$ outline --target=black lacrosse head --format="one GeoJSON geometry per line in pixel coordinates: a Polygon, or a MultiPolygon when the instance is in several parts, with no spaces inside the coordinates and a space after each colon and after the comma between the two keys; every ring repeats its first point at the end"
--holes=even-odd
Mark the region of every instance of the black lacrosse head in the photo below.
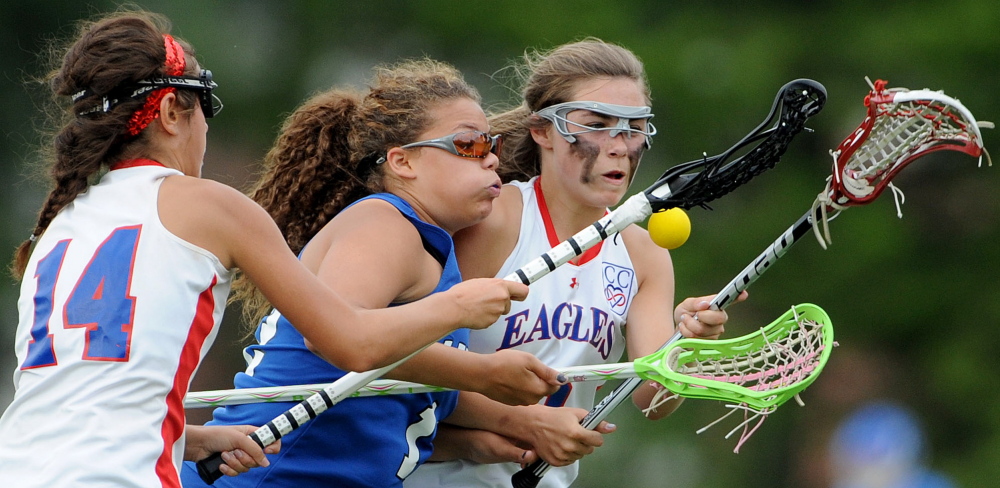
{"type": "Polygon", "coordinates": [[[723,153],[676,165],[668,170],[648,189],[644,192],[654,211],[676,207],[686,209],[701,206],[726,194],[776,165],[792,140],[804,127],[806,120],[820,111],[825,103],[827,94],[822,84],[808,79],[797,79],[786,84],[779,91],[765,120],[737,143],[723,153]],[[743,155],[733,157],[740,150],[747,150],[743,155]]]}

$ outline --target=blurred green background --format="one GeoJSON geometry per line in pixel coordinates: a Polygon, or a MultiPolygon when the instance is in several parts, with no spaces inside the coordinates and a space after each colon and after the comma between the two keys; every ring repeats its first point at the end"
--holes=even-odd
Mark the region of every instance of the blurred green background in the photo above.
{"type": "MultiPolygon", "coordinates": [[[[889,80],[889,86],[940,89],[959,99],[981,120],[997,120],[1000,109],[1000,10],[994,0],[883,2],[843,1],[682,2],[635,0],[628,2],[570,1],[230,1],[156,0],[136,4],[171,17],[175,34],[194,44],[203,65],[214,72],[226,110],[212,121],[204,175],[242,189],[251,181],[284,116],[315,91],[342,84],[361,85],[374,64],[423,55],[454,63],[480,89],[488,107],[516,101],[508,80],[497,73],[528,48],[544,49],[589,35],[623,44],[643,59],[649,75],[659,133],[632,189],[638,191],[672,165],[724,150],[763,119],[778,88],[794,78],[812,78],[824,84],[830,95],[825,109],[807,124],[816,132],[799,134],[779,166],[713,205],[714,210],[692,209],[693,233],[687,244],[674,252],[678,297],[714,293],[808,209],[830,173],[831,150],[864,119],[865,76],[889,80]]],[[[991,291],[1000,261],[998,220],[1000,172],[959,153],[937,153],[911,166],[895,182],[907,195],[899,220],[890,193],[868,207],[849,210],[830,225],[834,243],[826,252],[808,237],[751,288],[751,300],[730,309],[729,336],[747,333],[779,316],[792,304],[810,302],[823,306],[833,319],[839,343],[824,374],[804,395],[805,409],[790,403],[772,415],[737,455],[724,435],[739,422],[728,420],[697,436],[694,432],[727,411],[719,403],[691,400],[673,417],[652,424],[630,406],[611,414],[619,429],[598,452],[585,460],[577,486],[692,487],[769,486],[827,487],[844,471],[828,469],[830,432],[853,410],[871,401],[890,400],[910,407],[923,426],[927,448],[922,463],[952,479],[959,487],[993,486],[1000,477],[998,333],[1000,302],[991,291]]],[[[0,5],[0,174],[6,183],[0,195],[0,249],[11,250],[29,235],[47,184],[34,176],[44,89],[27,81],[44,73],[40,55],[48,40],[71,36],[75,21],[116,9],[117,2],[8,0],[0,5]]],[[[231,376],[243,367],[237,309],[232,311],[192,390],[231,388],[231,376]]],[[[8,278],[0,292],[0,409],[11,401],[17,284],[8,278]]],[[[997,132],[986,130],[987,148],[1000,155],[997,132]]],[[[190,410],[191,422],[205,421],[208,410],[190,410]]]]}

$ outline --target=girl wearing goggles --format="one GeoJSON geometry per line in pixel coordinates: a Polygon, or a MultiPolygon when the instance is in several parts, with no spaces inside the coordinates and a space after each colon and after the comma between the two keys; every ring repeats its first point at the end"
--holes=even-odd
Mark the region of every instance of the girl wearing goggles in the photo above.
{"type": "MultiPolygon", "coordinates": [[[[492,214],[482,222],[456,234],[456,248],[464,276],[505,276],[599,219],[622,199],[655,132],[643,65],[629,50],[593,39],[560,46],[549,53],[528,55],[523,103],[516,109],[490,117],[493,130],[507,135],[498,171],[506,182],[492,214]]],[[[689,298],[673,309],[674,281],[669,251],[656,246],[643,228],[632,225],[534,284],[530,294],[492,327],[470,333],[470,350],[483,352],[519,350],[532,353],[546,363],[567,366],[618,362],[624,353],[631,359],[652,353],[674,333],[674,320],[685,336],[718,337],[727,319],[725,312],[707,311],[710,297],[689,298]]],[[[553,465],[538,486],[567,487],[577,478],[578,460],[602,444],[601,434],[614,430],[604,422],[594,431],[586,431],[578,423],[594,405],[597,383],[575,383],[531,407],[506,406],[482,397],[470,397],[463,408],[480,414],[465,422],[453,418],[442,424],[434,460],[406,480],[405,488],[452,486],[479,487],[510,487],[512,474],[539,457],[553,465]]],[[[638,408],[646,409],[658,389],[646,384],[632,397],[638,408]]],[[[666,416],[680,404],[674,400],[646,414],[653,419],[666,416]]]]}
{"type": "MultiPolygon", "coordinates": [[[[461,285],[451,234],[485,219],[502,187],[496,171],[500,137],[488,136],[489,126],[477,92],[449,65],[429,60],[416,60],[378,68],[367,92],[331,89],[308,100],[289,117],[265,162],[266,169],[251,195],[274,218],[291,248],[322,282],[360,308],[384,311],[461,285]]],[[[272,458],[270,466],[216,481],[214,486],[310,486],[395,487],[429,457],[437,423],[455,410],[459,392],[450,392],[358,398],[345,401],[282,438],[283,456],[272,458]]],[[[392,371],[390,377],[480,392],[506,403],[530,404],[558,389],[557,373],[526,352],[512,351],[491,356],[467,352],[469,330],[461,329],[425,341],[442,340],[392,371]]],[[[246,372],[235,375],[236,388],[333,382],[349,371],[365,371],[388,356],[379,339],[360,347],[366,361],[323,354],[298,332],[297,324],[261,300],[252,285],[237,282],[235,289],[256,328],[256,342],[244,350],[250,360],[246,372]]],[[[227,406],[216,410],[211,425],[262,424],[295,406],[287,402],[227,406]]],[[[528,290],[523,284],[490,282],[467,306],[495,318],[507,297],[521,298],[528,290]]],[[[192,463],[187,463],[183,475],[184,487],[205,486],[192,463]]],[[[434,312],[412,317],[431,325],[441,319],[434,312]]]]}

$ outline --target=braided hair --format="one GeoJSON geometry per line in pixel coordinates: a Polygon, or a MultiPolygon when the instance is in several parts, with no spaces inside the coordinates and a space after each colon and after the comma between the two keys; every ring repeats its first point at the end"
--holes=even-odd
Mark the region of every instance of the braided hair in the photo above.
{"type": "MultiPolygon", "coordinates": [[[[152,77],[166,74],[168,54],[164,39],[171,26],[165,16],[141,11],[122,11],[97,20],[82,23],[74,40],[65,50],[53,52],[54,56],[61,52],[61,58],[53,64],[58,66],[45,77],[58,110],[53,112],[50,126],[59,127],[51,137],[51,146],[43,149],[48,166],[47,171],[52,187],[41,209],[31,236],[18,247],[10,267],[11,274],[18,280],[23,277],[33,243],[46,229],[60,211],[88,188],[95,176],[118,160],[141,156],[148,148],[148,139],[145,132],[129,133],[130,121],[146,102],[146,97],[125,100],[106,111],[94,110],[105,96],[124,86],[152,77]]],[[[185,74],[194,74],[197,67],[192,47],[178,40],[186,60],[185,74]]],[[[176,92],[179,103],[183,108],[193,110],[197,101],[196,95],[185,90],[176,92]]]]}

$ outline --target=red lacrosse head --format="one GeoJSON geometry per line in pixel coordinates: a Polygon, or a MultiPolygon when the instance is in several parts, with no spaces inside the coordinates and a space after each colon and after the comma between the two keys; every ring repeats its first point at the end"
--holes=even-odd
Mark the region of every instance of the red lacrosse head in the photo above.
{"type": "Polygon", "coordinates": [[[935,151],[950,150],[962,152],[974,157],[980,157],[983,153],[982,137],[975,118],[960,102],[938,91],[925,90],[885,89],[886,81],[877,80],[864,102],[868,109],[866,118],[854,133],[845,139],[832,154],[835,160],[834,174],[831,183],[830,201],[842,206],[861,205],[876,199],[896,174],[913,161],[935,151]]]}

